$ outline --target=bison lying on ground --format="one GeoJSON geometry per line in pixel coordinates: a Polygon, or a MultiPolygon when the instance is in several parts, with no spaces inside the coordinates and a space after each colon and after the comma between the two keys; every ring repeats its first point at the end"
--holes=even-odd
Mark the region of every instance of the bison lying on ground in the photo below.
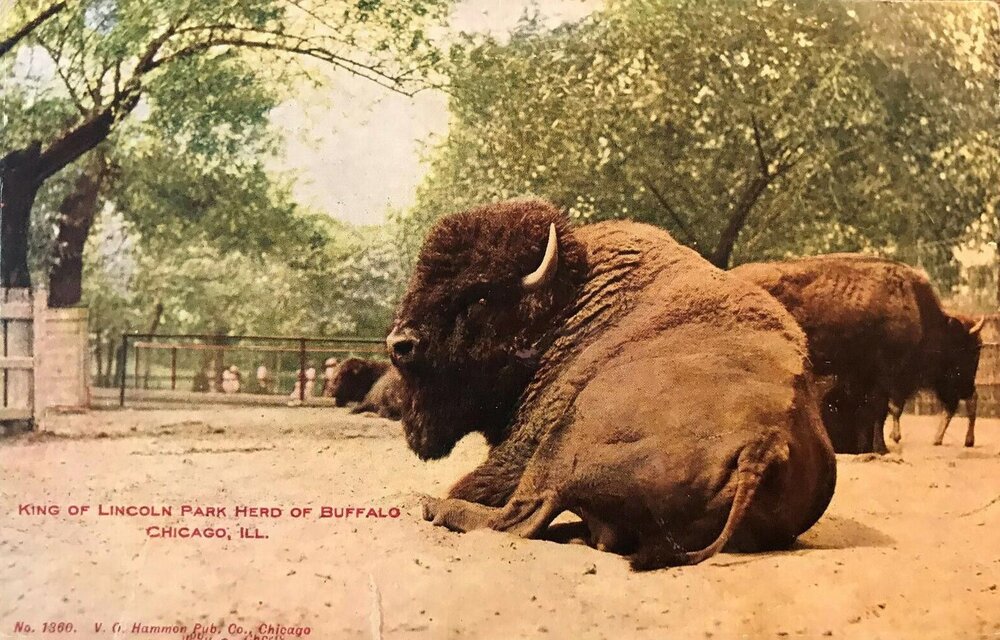
{"type": "Polygon", "coordinates": [[[394,367],[390,367],[378,380],[369,391],[362,402],[350,412],[355,414],[367,412],[373,412],[384,418],[399,420],[402,415],[404,399],[402,380],[398,371],[394,367]]]}
{"type": "Polygon", "coordinates": [[[361,402],[375,383],[390,367],[389,363],[383,361],[367,360],[356,358],[348,358],[340,364],[329,385],[337,407],[343,407],[349,402],[361,402]]]}
{"type": "Polygon", "coordinates": [[[960,399],[965,399],[970,421],[965,444],[973,447],[976,404],[975,379],[981,345],[979,334],[984,322],[946,314],[925,275],[906,265],[875,257],[852,254],[833,254],[784,262],[749,264],[736,268],[731,272],[765,288],[789,309],[808,336],[810,356],[816,374],[836,376],[838,381],[827,404],[827,425],[837,452],[886,451],[882,425],[889,410],[893,416],[892,439],[900,441],[899,418],[906,400],[922,387],[934,390],[946,410],[934,444],[940,444],[960,399]]]}
{"type": "Polygon", "coordinates": [[[573,230],[555,207],[540,201],[518,201],[483,207],[441,219],[428,235],[387,343],[408,393],[403,421],[408,445],[423,459],[446,457],[460,438],[474,430],[483,433],[492,447],[486,461],[451,488],[447,499],[425,501],[425,519],[458,531],[487,528],[538,538],[561,511],[575,512],[587,526],[593,546],[629,555],[634,569],[698,563],[728,546],[746,551],[785,548],[822,516],[835,485],[835,458],[819,416],[806,364],[806,338],[789,314],[767,293],[719,270],[654,226],[610,221],[573,230]]]}

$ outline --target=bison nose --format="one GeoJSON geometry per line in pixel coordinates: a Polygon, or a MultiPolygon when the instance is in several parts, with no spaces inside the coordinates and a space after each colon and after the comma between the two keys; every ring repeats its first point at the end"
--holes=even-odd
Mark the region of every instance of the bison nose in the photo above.
{"type": "Polygon", "coordinates": [[[414,358],[419,341],[416,335],[408,329],[404,329],[400,331],[394,330],[385,340],[391,356],[396,363],[405,363],[409,362],[414,358]]]}

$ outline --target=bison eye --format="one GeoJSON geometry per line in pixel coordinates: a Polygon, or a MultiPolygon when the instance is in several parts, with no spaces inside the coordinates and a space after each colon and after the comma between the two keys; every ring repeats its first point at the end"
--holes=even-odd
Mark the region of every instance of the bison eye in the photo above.
{"type": "Polygon", "coordinates": [[[481,305],[485,305],[486,303],[486,299],[484,298],[480,298],[477,303],[477,304],[481,305]]]}

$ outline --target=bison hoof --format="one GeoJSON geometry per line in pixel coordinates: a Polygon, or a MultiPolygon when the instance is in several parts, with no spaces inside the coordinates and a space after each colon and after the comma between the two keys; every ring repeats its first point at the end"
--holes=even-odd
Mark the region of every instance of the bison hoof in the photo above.
{"type": "Polygon", "coordinates": [[[422,516],[424,520],[432,522],[434,521],[438,511],[441,500],[439,499],[428,496],[424,498],[422,505],[422,516]]]}
{"type": "Polygon", "coordinates": [[[967,439],[965,442],[965,447],[974,447],[974,439],[967,439]]]}
{"type": "Polygon", "coordinates": [[[941,446],[943,442],[942,440],[938,439],[939,440],[935,440],[933,443],[934,446],[941,446]]]}
{"type": "Polygon", "coordinates": [[[899,443],[901,439],[901,434],[895,433],[891,433],[891,438],[895,443],[899,443]]]}

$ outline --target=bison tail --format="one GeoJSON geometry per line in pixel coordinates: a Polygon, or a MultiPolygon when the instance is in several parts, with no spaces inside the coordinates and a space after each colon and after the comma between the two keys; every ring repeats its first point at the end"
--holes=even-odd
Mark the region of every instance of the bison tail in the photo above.
{"type": "Polygon", "coordinates": [[[686,551],[668,536],[642,545],[636,553],[629,557],[632,570],[641,571],[673,566],[693,565],[704,561],[722,550],[735,533],[746,515],[764,475],[772,464],[787,461],[789,454],[788,444],[776,430],[743,448],[739,454],[736,471],[736,490],[726,522],[719,536],[709,546],[697,551],[686,551]]]}

